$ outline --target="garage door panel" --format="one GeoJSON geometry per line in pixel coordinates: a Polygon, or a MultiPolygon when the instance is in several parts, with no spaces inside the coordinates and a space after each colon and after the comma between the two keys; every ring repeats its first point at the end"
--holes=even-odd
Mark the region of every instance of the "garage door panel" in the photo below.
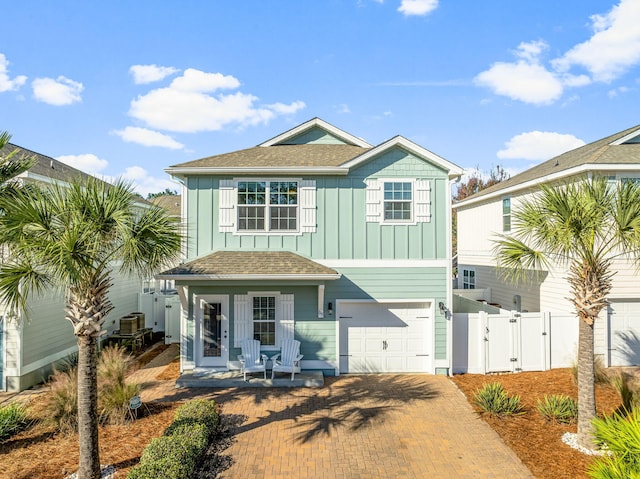
{"type": "Polygon", "coordinates": [[[341,301],[339,306],[340,340],[340,371],[344,373],[389,372],[426,372],[430,370],[430,354],[432,346],[431,331],[433,330],[429,303],[350,303],[341,301]]]}

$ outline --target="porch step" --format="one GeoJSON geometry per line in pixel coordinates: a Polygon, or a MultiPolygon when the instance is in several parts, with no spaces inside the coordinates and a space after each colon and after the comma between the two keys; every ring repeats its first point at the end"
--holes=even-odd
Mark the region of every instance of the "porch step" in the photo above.
{"type": "Polygon", "coordinates": [[[176,388],[195,388],[199,387],[214,388],[264,388],[279,387],[283,388],[288,387],[320,387],[324,386],[324,377],[322,371],[305,371],[296,374],[292,382],[290,374],[278,373],[275,379],[270,380],[270,371],[267,374],[268,379],[264,379],[259,373],[249,374],[245,382],[242,374],[238,370],[221,372],[211,371],[201,371],[186,371],[182,373],[176,382],[176,388]]]}

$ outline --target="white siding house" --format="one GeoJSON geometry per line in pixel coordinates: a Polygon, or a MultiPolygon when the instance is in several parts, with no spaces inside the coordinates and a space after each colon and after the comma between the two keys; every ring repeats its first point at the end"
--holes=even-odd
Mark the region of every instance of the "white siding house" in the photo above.
{"type": "MultiPolygon", "coordinates": [[[[458,216],[458,254],[459,288],[490,288],[491,294],[490,302],[499,304],[503,309],[534,312],[573,313],[572,305],[567,299],[570,293],[565,270],[559,267],[532,274],[529,281],[516,284],[501,279],[493,250],[496,235],[510,232],[510,212],[519,205],[522,199],[531,195],[540,184],[561,183],[582,177],[601,176],[613,182],[640,178],[640,126],[636,126],[558,156],[465,199],[454,205],[458,216]]],[[[609,300],[610,304],[595,327],[596,354],[601,355],[607,365],[640,365],[640,276],[634,265],[621,259],[615,262],[613,268],[616,272],[609,300]]]]}

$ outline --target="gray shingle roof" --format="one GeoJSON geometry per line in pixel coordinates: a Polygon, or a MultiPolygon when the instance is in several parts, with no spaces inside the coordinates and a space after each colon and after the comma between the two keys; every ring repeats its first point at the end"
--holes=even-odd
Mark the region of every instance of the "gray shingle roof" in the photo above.
{"type": "Polygon", "coordinates": [[[187,280],[189,276],[228,277],[256,276],[335,276],[336,280],[339,276],[335,270],[291,252],[277,251],[260,252],[256,251],[219,251],[183,264],[163,272],[158,277],[173,276],[184,276],[187,280]]]}
{"type": "Polygon", "coordinates": [[[596,170],[598,165],[619,164],[637,164],[640,170],[640,143],[633,143],[617,145],[610,144],[640,129],[640,124],[633,127],[575,149],[564,153],[514,176],[506,180],[466,198],[461,203],[482,197],[501,190],[573,168],[584,165],[593,165],[591,169],[596,170]]]}
{"type": "Polygon", "coordinates": [[[226,168],[235,167],[259,168],[264,167],[335,167],[343,164],[369,150],[358,146],[333,144],[302,144],[300,145],[278,145],[266,147],[255,147],[208,157],[171,166],[171,168],[196,167],[226,168]]]}

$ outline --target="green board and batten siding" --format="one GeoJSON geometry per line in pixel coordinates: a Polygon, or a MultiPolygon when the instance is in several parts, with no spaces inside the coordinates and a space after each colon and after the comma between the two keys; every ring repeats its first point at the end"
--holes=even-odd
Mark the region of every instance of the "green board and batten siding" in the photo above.
{"type": "Polygon", "coordinates": [[[188,258],[192,259],[219,250],[281,250],[292,251],[313,259],[438,259],[447,257],[446,244],[447,218],[445,201],[448,185],[447,173],[397,148],[361,166],[345,177],[316,177],[317,232],[298,235],[235,235],[231,233],[221,233],[218,228],[218,193],[219,179],[206,176],[190,176],[187,183],[188,195],[187,225],[189,229],[188,258]],[[366,178],[415,178],[431,180],[432,216],[431,222],[412,225],[381,225],[377,223],[367,223],[365,218],[366,204],[366,178]]]}

